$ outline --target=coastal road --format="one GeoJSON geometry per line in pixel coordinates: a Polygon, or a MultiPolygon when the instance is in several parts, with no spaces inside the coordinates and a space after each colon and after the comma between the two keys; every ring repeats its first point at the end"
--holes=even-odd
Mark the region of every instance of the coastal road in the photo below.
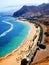
{"type": "MultiPolygon", "coordinates": [[[[27,59],[29,59],[29,65],[30,65],[30,63],[32,63],[36,54],[39,49],[45,49],[45,48],[43,48],[42,44],[44,43],[44,30],[43,27],[38,24],[34,23],[39,26],[40,29],[40,33],[37,42],[34,44],[33,48],[31,49],[27,57],[27,59]],[[42,47],[40,47],[41,45],[42,47]]],[[[45,47],[45,46],[44,46],[45,47]]]]}

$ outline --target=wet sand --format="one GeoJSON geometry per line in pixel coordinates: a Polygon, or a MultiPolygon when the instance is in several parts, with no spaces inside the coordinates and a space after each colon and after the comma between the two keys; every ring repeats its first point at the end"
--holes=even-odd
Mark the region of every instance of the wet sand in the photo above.
{"type": "Polygon", "coordinates": [[[19,48],[14,50],[13,52],[6,56],[2,58],[0,58],[0,65],[20,65],[21,61],[26,55],[28,52],[29,44],[30,46],[32,42],[34,44],[32,40],[33,40],[35,33],[36,35],[37,28],[35,28],[34,24],[30,23],[26,21],[23,22],[27,24],[30,26],[29,34],[28,35],[19,48]]]}

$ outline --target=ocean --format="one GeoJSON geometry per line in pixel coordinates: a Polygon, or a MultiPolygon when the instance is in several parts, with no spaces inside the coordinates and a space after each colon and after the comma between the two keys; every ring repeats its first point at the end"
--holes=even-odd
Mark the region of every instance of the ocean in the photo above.
{"type": "Polygon", "coordinates": [[[18,20],[16,20],[16,18],[8,16],[0,16],[0,57],[3,57],[10,53],[14,50],[18,48],[21,44],[23,41],[24,40],[25,40],[29,32],[30,27],[28,27],[30,26],[26,24],[21,22],[18,20]]]}

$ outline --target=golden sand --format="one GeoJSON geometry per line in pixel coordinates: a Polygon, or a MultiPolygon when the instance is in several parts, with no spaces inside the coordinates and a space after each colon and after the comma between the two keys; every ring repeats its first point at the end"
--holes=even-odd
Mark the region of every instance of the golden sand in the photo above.
{"type": "Polygon", "coordinates": [[[23,21],[30,26],[30,30],[28,35],[25,40],[24,40],[22,45],[17,49],[11,53],[7,56],[3,58],[0,58],[0,65],[20,65],[21,61],[25,56],[28,52],[29,45],[34,42],[32,41],[34,36],[36,33],[37,28],[35,28],[34,24],[30,23],[26,21],[23,21]]]}
{"type": "MultiPolygon", "coordinates": [[[[44,40],[44,44],[47,46],[45,50],[39,50],[36,55],[33,62],[32,61],[31,65],[49,65],[49,42],[46,43],[45,41],[46,39],[45,38],[47,38],[47,41],[49,40],[49,37],[48,39],[44,34],[44,40]]],[[[48,29],[47,26],[40,22],[40,24],[37,20],[36,22],[41,25],[44,29],[44,32],[47,32],[48,29]]]]}
{"type": "MultiPolygon", "coordinates": [[[[0,58],[0,65],[20,65],[22,59],[25,57],[29,50],[28,49],[31,44],[32,47],[32,42],[34,45],[33,41],[32,41],[36,33],[37,29],[38,28],[35,28],[34,24],[30,23],[26,21],[23,21],[30,26],[30,30],[28,35],[25,40],[24,40],[22,44],[19,48],[15,50],[11,53],[3,58],[0,58]]],[[[31,65],[44,65],[42,64],[46,65],[49,65],[49,63],[46,59],[46,61],[43,59],[49,57],[49,46],[47,44],[47,49],[43,50],[39,50],[36,55],[33,62],[32,61],[31,65]],[[48,50],[48,51],[47,52],[47,50],[48,50]]],[[[35,42],[37,42],[36,40],[35,42]]],[[[45,27],[45,29],[46,29],[46,28],[45,27]]]]}

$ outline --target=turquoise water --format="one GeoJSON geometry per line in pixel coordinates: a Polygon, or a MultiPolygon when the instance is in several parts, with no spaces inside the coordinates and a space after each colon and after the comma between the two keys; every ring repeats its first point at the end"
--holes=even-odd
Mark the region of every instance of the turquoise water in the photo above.
{"type": "Polygon", "coordinates": [[[0,17],[0,31],[1,29],[0,34],[0,57],[2,57],[10,53],[14,50],[20,46],[23,41],[23,39],[24,41],[27,36],[29,32],[30,27],[26,24],[21,22],[17,22],[19,21],[12,17],[3,16],[5,17],[0,17]]]}

